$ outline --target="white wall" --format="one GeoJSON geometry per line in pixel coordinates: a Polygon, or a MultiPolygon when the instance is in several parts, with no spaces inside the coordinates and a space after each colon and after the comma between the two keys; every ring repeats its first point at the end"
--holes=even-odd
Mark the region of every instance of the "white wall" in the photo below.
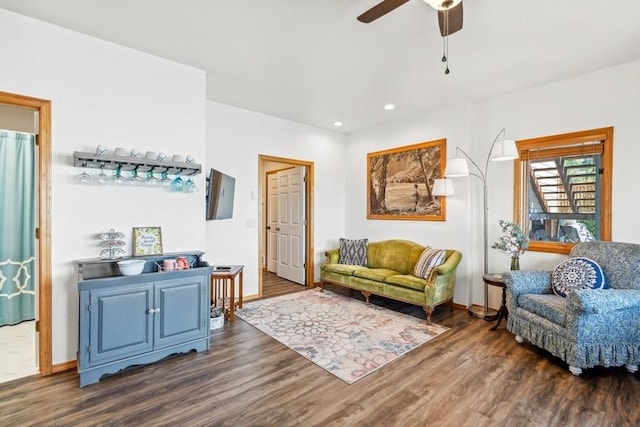
{"type": "MultiPolygon", "coordinates": [[[[640,126],[637,115],[640,110],[640,60],[615,67],[471,104],[462,104],[413,118],[397,121],[351,134],[348,138],[347,191],[347,235],[351,237],[367,237],[374,240],[392,237],[401,237],[438,247],[451,247],[461,249],[464,255],[462,270],[457,282],[455,302],[468,303],[466,285],[471,287],[471,301],[476,304],[483,304],[481,275],[483,270],[482,207],[482,187],[480,181],[471,177],[455,179],[456,195],[447,198],[447,219],[446,223],[405,221],[366,221],[366,153],[438,138],[447,138],[448,158],[454,157],[456,145],[460,145],[483,168],[491,143],[500,129],[506,127],[508,138],[523,139],[610,126],[614,127],[613,213],[613,240],[640,243],[640,227],[635,219],[638,213],[629,205],[635,180],[636,159],[640,157],[640,146],[637,142],[640,126]]],[[[499,237],[498,219],[513,219],[513,162],[491,162],[488,168],[489,198],[489,245],[499,237]]],[[[520,269],[551,269],[567,256],[555,254],[527,252],[520,259],[520,269]]],[[[509,268],[509,257],[489,248],[489,271],[502,271],[509,268]]],[[[499,307],[499,290],[490,286],[490,306],[499,307]]]]}
{"type": "MultiPolygon", "coordinates": [[[[640,230],[635,219],[636,215],[633,209],[629,209],[630,183],[635,181],[635,160],[640,154],[640,146],[637,142],[640,126],[637,116],[640,109],[640,60],[543,86],[477,104],[475,110],[479,119],[489,128],[498,128],[500,123],[507,127],[511,136],[522,139],[610,126],[614,126],[613,191],[613,240],[640,242],[640,230]]],[[[520,263],[527,261],[523,258],[520,263]]]]}
{"type": "Polygon", "coordinates": [[[464,256],[458,270],[457,283],[454,299],[457,303],[465,304],[467,300],[467,269],[470,250],[468,235],[469,209],[466,201],[469,196],[468,188],[464,186],[456,186],[456,197],[449,197],[446,202],[446,221],[372,220],[367,220],[367,153],[387,149],[446,138],[447,142],[447,158],[454,156],[456,144],[468,153],[470,136],[468,104],[460,104],[455,106],[441,109],[425,115],[399,120],[350,134],[347,147],[346,183],[347,191],[346,209],[347,215],[346,230],[348,238],[367,238],[371,241],[399,238],[438,248],[451,248],[460,250],[464,256]]]}
{"type": "MultiPolygon", "coordinates": [[[[612,240],[640,243],[640,228],[632,201],[635,196],[633,189],[637,167],[635,159],[640,158],[640,145],[637,140],[640,133],[640,122],[637,117],[640,107],[640,60],[541,86],[475,104],[473,122],[478,124],[473,139],[490,144],[492,138],[486,131],[496,132],[500,127],[506,127],[511,138],[524,139],[610,126],[614,126],[612,240]]],[[[512,183],[513,169],[510,167],[490,176],[490,205],[493,209],[490,213],[489,223],[496,226],[490,227],[490,242],[495,241],[500,233],[496,222],[501,218],[512,218],[513,198],[511,188],[503,189],[506,183],[512,183]]],[[[520,269],[551,269],[566,256],[540,253],[528,252],[521,257],[520,269]]],[[[490,265],[494,270],[508,265],[508,257],[492,249],[490,253],[490,265]]]]}
{"type": "Polygon", "coordinates": [[[259,229],[262,202],[260,190],[264,180],[259,178],[259,154],[313,162],[315,169],[314,253],[315,263],[315,280],[319,279],[319,265],[324,259],[323,251],[337,245],[338,239],[344,236],[345,224],[345,187],[344,182],[345,160],[345,135],[213,102],[207,102],[207,165],[236,178],[236,188],[233,219],[206,221],[206,245],[207,259],[215,264],[244,264],[244,294],[249,296],[258,294],[258,275],[261,269],[259,243],[259,233],[263,233],[265,229],[259,229]]]}
{"type": "MultiPolygon", "coordinates": [[[[72,166],[73,151],[93,151],[98,143],[112,148],[116,146],[195,155],[196,161],[205,162],[205,76],[204,72],[25,17],[0,9],[0,50],[2,57],[0,80],[3,91],[52,100],[52,159],[51,204],[52,248],[53,364],[76,359],[78,311],[75,260],[96,257],[99,253],[97,234],[113,228],[126,233],[129,253],[132,228],[136,226],[162,226],[164,251],[205,250],[204,194],[170,194],[157,189],[118,187],[100,188],[75,184],[73,179],[81,170],[72,166]]],[[[198,185],[204,186],[203,175],[198,175],[198,185]]]]}

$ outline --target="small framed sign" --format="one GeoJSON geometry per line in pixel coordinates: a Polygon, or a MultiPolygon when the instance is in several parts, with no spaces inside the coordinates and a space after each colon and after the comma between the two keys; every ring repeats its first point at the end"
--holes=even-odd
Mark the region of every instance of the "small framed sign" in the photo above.
{"type": "Polygon", "coordinates": [[[135,227],[133,230],[133,255],[136,256],[151,255],[162,254],[163,252],[162,248],[161,227],[135,227]]]}

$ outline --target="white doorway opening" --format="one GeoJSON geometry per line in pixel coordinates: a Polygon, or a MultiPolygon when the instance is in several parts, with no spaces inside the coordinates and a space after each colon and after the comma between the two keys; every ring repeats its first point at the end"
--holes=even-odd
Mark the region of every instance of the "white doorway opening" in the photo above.
{"type": "Polygon", "coordinates": [[[306,267],[305,252],[305,230],[306,226],[305,209],[305,196],[306,166],[293,166],[287,169],[267,172],[268,179],[267,198],[267,233],[268,237],[267,254],[267,270],[275,273],[282,278],[305,286],[305,271],[306,267]]]}
{"type": "Polygon", "coordinates": [[[36,137],[37,153],[37,193],[36,197],[37,213],[37,227],[35,231],[37,242],[36,262],[37,266],[37,283],[36,296],[37,314],[34,327],[37,334],[35,341],[39,371],[44,376],[63,371],[75,366],[75,360],[72,364],[64,364],[53,368],[52,363],[52,345],[51,266],[51,224],[50,213],[51,161],[51,101],[5,92],[0,92],[0,105],[5,107],[25,109],[37,113],[37,133],[36,137]]]}
{"type": "MultiPolygon", "coordinates": [[[[313,163],[299,160],[259,155],[261,219],[260,236],[260,269],[272,272],[285,279],[309,287],[314,287],[313,226],[313,163]]],[[[262,283],[260,279],[259,293],[262,297],[262,283]]]]}

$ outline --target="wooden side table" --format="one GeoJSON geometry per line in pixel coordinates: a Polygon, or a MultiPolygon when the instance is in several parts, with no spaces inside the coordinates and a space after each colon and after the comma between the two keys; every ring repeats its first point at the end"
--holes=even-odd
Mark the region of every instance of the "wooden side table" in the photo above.
{"type": "Polygon", "coordinates": [[[211,287],[212,303],[215,307],[220,303],[223,312],[229,321],[234,321],[236,304],[238,308],[242,308],[243,296],[243,265],[233,265],[229,266],[213,266],[213,271],[211,274],[211,287]],[[235,301],[235,279],[237,275],[239,277],[238,286],[239,295],[237,304],[235,301]],[[228,311],[225,310],[227,295],[229,296],[229,304],[228,311]],[[227,294],[227,285],[229,285],[229,291],[227,294]]]}
{"type": "Polygon", "coordinates": [[[506,285],[502,276],[502,274],[495,273],[483,274],[483,280],[486,285],[497,286],[502,288],[502,302],[500,307],[497,313],[497,323],[489,330],[495,330],[500,324],[503,318],[506,319],[508,316],[508,310],[506,306],[506,285]]]}

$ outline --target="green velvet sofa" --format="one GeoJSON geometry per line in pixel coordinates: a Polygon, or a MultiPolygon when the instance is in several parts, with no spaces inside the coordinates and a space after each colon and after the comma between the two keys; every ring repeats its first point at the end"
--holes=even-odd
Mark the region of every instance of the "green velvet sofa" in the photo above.
{"type": "Polygon", "coordinates": [[[339,264],[340,249],[332,249],[325,252],[327,260],[321,267],[321,291],[326,283],[338,285],[361,291],[367,303],[371,294],[422,306],[426,314],[427,323],[431,323],[431,315],[435,306],[445,303],[453,304],[453,299],[457,267],[463,255],[457,250],[447,249],[445,262],[436,267],[428,280],[414,276],[414,268],[425,247],[407,240],[388,240],[377,242],[369,242],[367,250],[367,266],[339,264]]]}

